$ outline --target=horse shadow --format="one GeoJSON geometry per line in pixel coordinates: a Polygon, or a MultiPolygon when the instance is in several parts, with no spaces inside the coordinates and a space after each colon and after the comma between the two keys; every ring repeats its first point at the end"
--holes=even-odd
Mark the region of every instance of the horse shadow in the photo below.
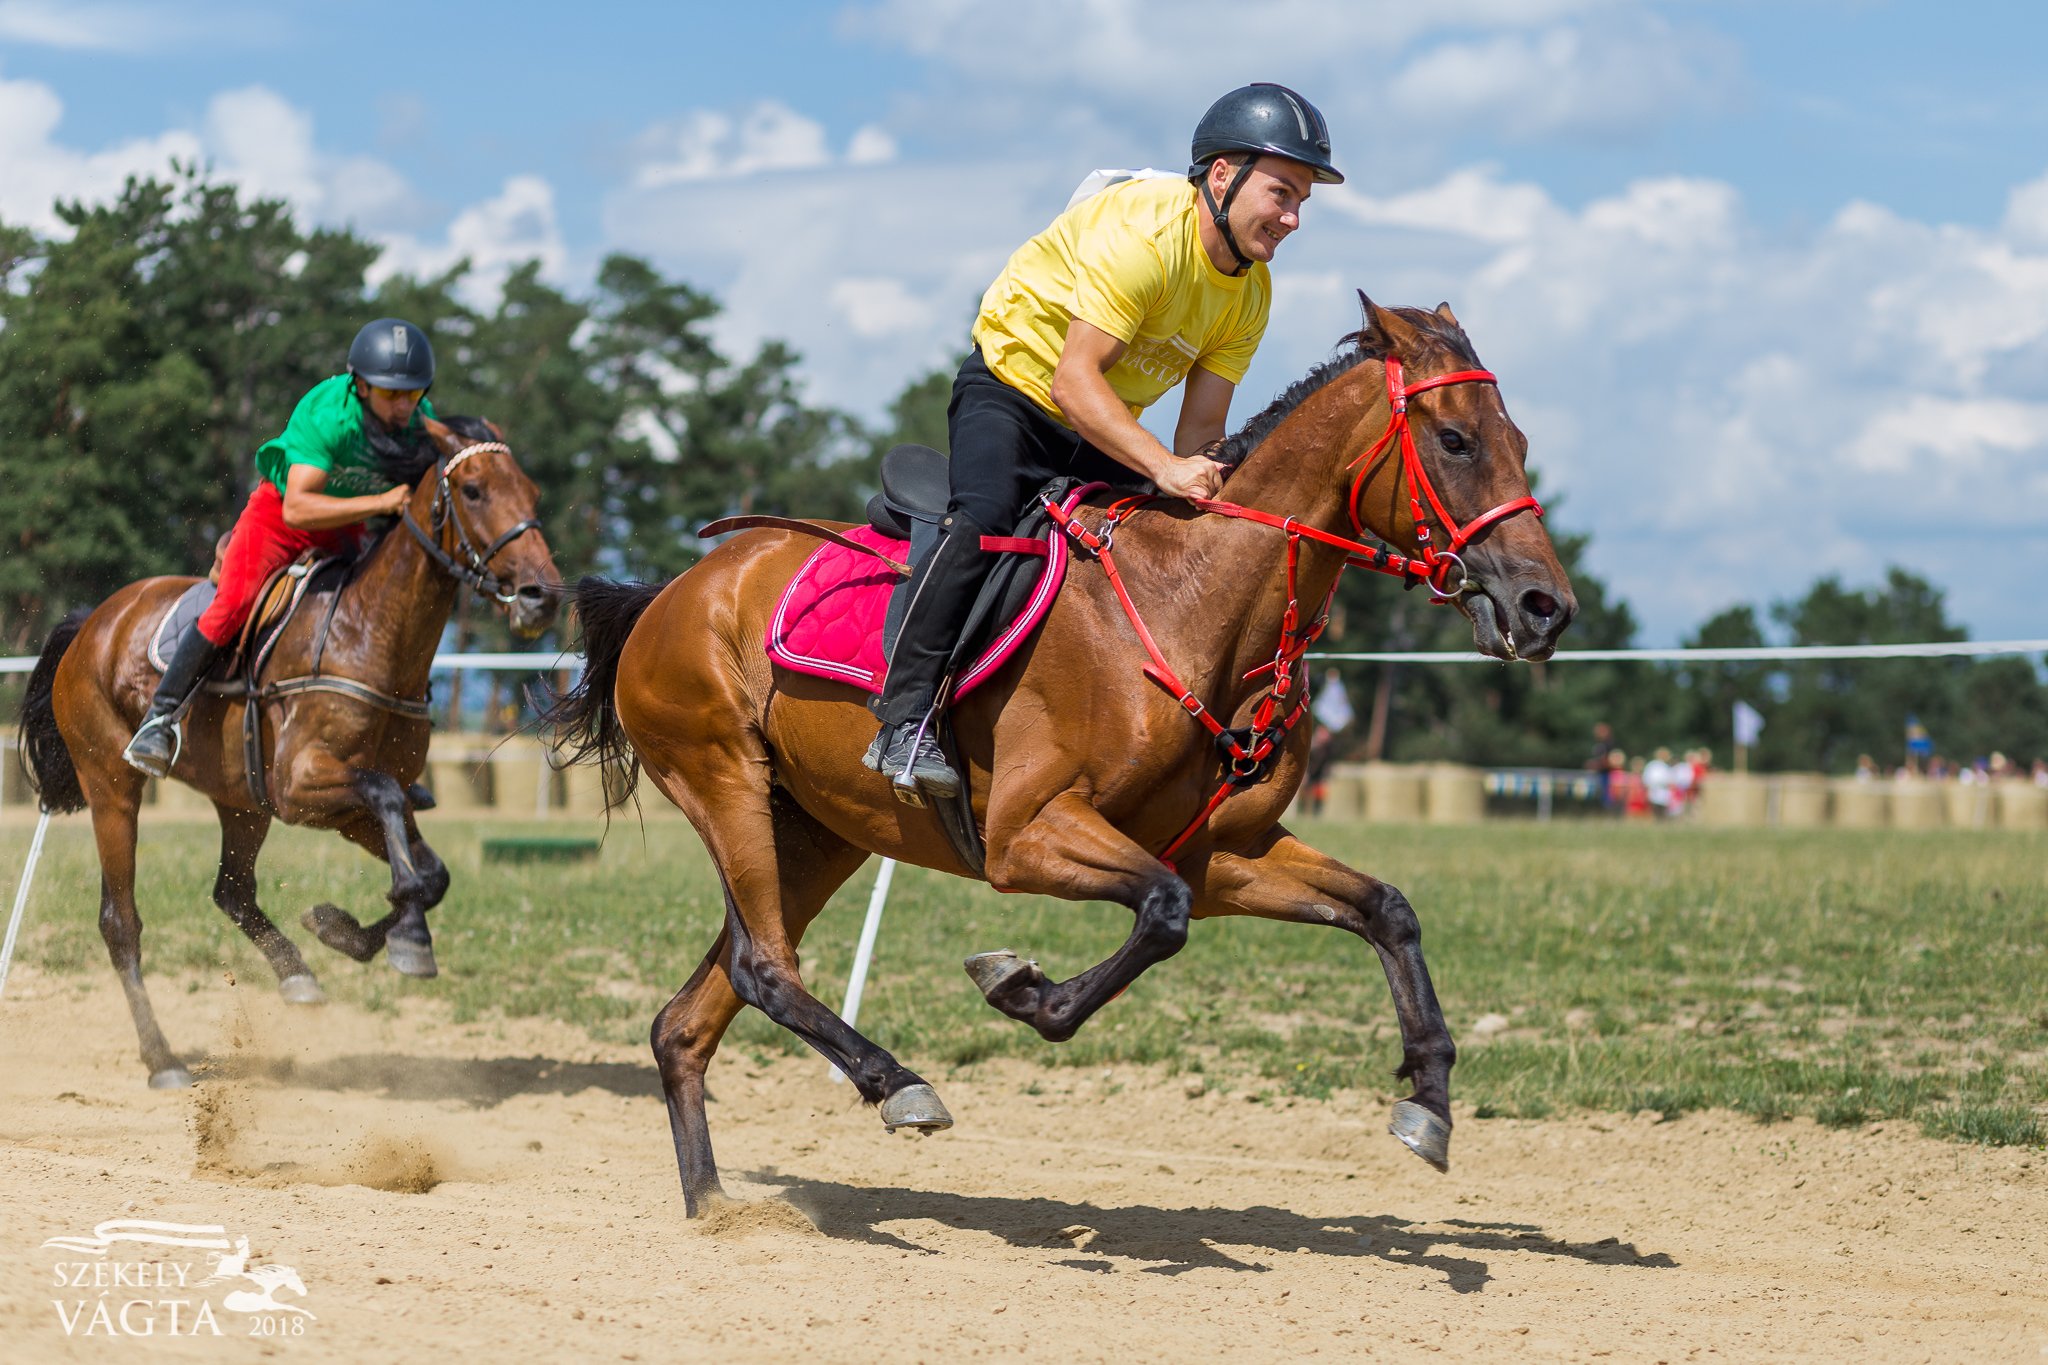
{"type": "Polygon", "coordinates": [[[363,1093],[401,1101],[453,1101],[477,1109],[490,1109],[515,1097],[529,1095],[570,1096],[592,1088],[623,1097],[662,1099],[663,1093],[657,1071],[640,1063],[571,1062],[540,1056],[485,1058],[424,1057],[375,1052],[310,1060],[285,1056],[236,1055],[214,1059],[204,1070],[212,1075],[294,1088],[363,1093]]]}
{"type": "Polygon", "coordinates": [[[1386,1215],[1315,1217],[1269,1206],[1164,1208],[1144,1205],[1113,1207],[1035,1197],[985,1196],[895,1187],[860,1187],[781,1174],[771,1168],[744,1177],[780,1189],[827,1236],[926,1254],[939,1254],[882,1228],[885,1223],[922,1220],[991,1234],[1022,1250],[1074,1250],[1052,1264],[1085,1271],[1110,1272],[1122,1261],[1147,1274],[1176,1275],[1200,1268],[1262,1273],[1274,1268],[1261,1254],[1360,1257],[1435,1271],[1458,1293],[1480,1293],[1494,1277],[1486,1256],[1551,1256],[1602,1266],[1668,1269],[1679,1263],[1663,1252],[1645,1253],[1615,1237],[1570,1243],[1529,1224],[1448,1219],[1418,1223],[1386,1215]]]}

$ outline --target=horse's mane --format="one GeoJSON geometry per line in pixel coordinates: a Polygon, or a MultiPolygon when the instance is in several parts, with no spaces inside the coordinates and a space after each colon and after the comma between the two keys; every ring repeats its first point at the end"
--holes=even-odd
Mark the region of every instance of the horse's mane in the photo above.
{"type": "MultiPolygon", "coordinates": [[[[1250,418],[1236,433],[1222,440],[1208,457],[1235,469],[1282,421],[1312,395],[1361,364],[1388,358],[1384,337],[1369,327],[1340,338],[1333,355],[1287,388],[1262,411],[1250,418]]],[[[1433,311],[1409,307],[1394,307],[1387,310],[1444,347],[1457,362],[1475,368],[1479,363],[1464,330],[1433,311]]]]}
{"type": "Polygon", "coordinates": [[[501,432],[491,423],[482,417],[463,415],[448,415],[438,418],[444,425],[466,440],[473,442],[495,442],[504,440],[501,432]]]}

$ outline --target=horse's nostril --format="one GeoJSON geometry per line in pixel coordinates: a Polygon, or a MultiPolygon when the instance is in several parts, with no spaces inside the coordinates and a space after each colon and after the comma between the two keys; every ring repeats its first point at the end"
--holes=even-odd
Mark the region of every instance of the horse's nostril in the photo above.
{"type": "Polygon", "coordinates": [[[520,586],[516,591],[516,595],[525,603],[537,605],[545,601],[547,594],[545,589],[538,584],[520,586]]]}
{"type": "Polygon", "coordinates": [[[1548,621],[1557,614],[1559,607],[1557,599],[1550,594],[1539,589],[1530,588],[1521,595],[1520,604],[1524,614],[1533,620],[1548,621]]]}

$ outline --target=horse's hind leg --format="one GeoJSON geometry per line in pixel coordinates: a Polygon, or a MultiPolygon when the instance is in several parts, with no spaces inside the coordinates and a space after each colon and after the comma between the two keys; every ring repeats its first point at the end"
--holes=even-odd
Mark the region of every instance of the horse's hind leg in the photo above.
{"type": "Polygon", "coordinates": [[[149,1085],[153,1090],[190,1087],[194,1078],[172,1052],[159,1027],[142,978],[140,960],[142,926],[134,898],[137,821],[143,782],[138,774],[131,780],[120,776],[107,783],[94,782],[89,791],[94,832],[102,873],[102,896],[98,924],[127,999],[139,1039],[141,1059],[150,1072],[149,1085]]]}
{"type": "Polygon", "coordinates": [[[222,857],[213,893],[214,902],[263,954],[279,980],[280,995],[290,1004],[324,1004],[324,994],[293,943],[281,933],[257,903],[256,861],[272,821],[267,814],[215,803],[222,827],[222,857]]]}
{"type": "Polygon", "coordinates": [[[1283,830],[1275,829],[1254,849],[1241,854],[1215,853],[1197,876],[1197,917],[1237,914],[1347,930],[1366,940],[1381,958],[1403,1038],[1403,1060],[1395,1076],[1413,1080],[1413,1095],[1395,1105],[1389,1131],[1437,1170],[1447,1170],[1452,1121],[1449,1105],[1449,1079],[1457,1052],[1435,995],[1421,947],[1419,921],[1403,893],[1308,847],[1283,830]]]}
{"type": "MultiPolygon", "coordinates": [[[[724,928],[691,979],[656,1016],[650,1040],[662,1075],[688,1213],[697,1216],[707,1200],[722,1196],[705,1115],[705,1071],[725,1031],[744,1003],[734,988],[728,965],[733,939],[729,928],[724,928]]],[[[831,835],[784,799],[777,797],[777,854],[783,929],[794,947],[832,894],[866,859],[869,854],[831,835]]]]}
{"type": "Polygon", "coordinates": [[[757,732],[744,725],[709,729],[703,737],[636,746],[647,770],[692,821],[724,880],[730,943],[725,970],[738,997],[802,1039],[845,1073],[868,1103],[880,1103],[885,1126],[938,1130],[952,1123],[931,1087],[805,990],[798,971],[793,937],[785,925],[785,878],[807,861],[831,861],[833,848],[845,846],[771,783],[771,760],[757,732]]]}

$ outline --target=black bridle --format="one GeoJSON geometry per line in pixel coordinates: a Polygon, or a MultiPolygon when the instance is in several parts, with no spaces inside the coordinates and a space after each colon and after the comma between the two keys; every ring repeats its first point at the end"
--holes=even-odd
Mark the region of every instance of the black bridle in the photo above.
{"type": "Polygon", "coordinates": [[[511,454],[508,446],[498,442],[481,442],[467,446],[436,467],[437,486],[430,510],[431,529],[421,526],[412,516],[409,504],[401,514],[404,523],[432,559],[451,577],[503,605],[511,605],[518,596],[487,566],[506,545],[523,534],[541,528],[538,518],[529,518],[512,526],[480,550],[456,509],[448,474],[471,455],[493,452],[511,454]],[[442,546],[443,530],[453,526],[460,560],[442,546]]]}

